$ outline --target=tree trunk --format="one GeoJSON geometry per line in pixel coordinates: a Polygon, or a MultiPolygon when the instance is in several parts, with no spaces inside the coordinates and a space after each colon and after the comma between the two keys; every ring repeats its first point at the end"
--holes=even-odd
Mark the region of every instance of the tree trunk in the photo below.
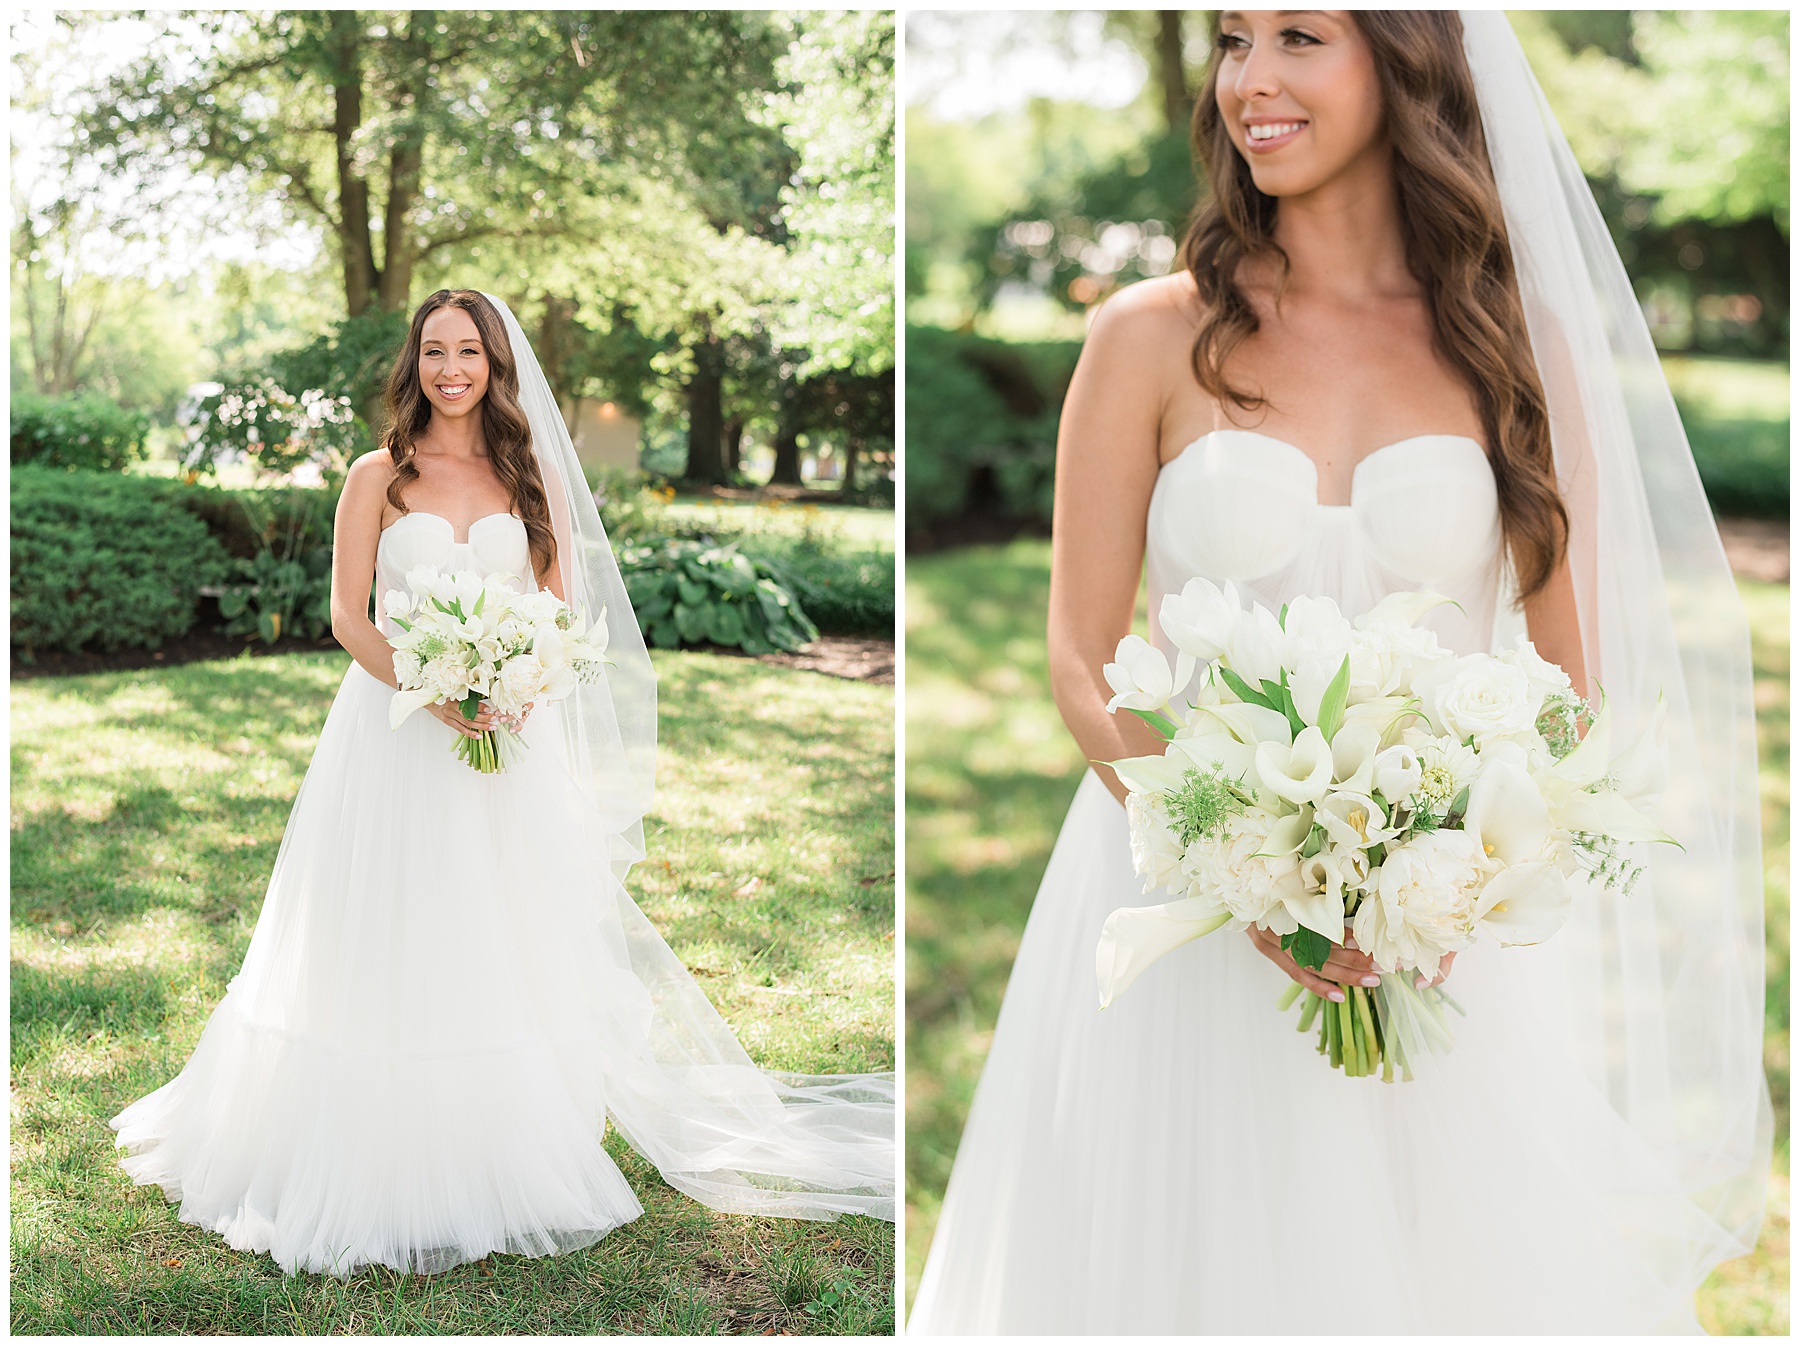
{"type": "Polygon", "coordinates": [[[1165,118],[1170,134],[1185,133],[1192,110],[1192,102],[1187,88],[1183,55],[1182,16],[1181,11],[1157,11],[1156,52],[1165,118]]]}
{"type": "Polygon", "coordinates": [[[718,338],[707,338],[693,347],[696,369],[686,389],[688,420],[688,451],[685,475],[690,481],[705,484],[722,485],[726,479],[723,451],[724,425],[722,394],[724,367],[724,345],[718,338]]]}
{"type": "Polygon", "coordinates": [[[779,421],[775,445],[774,467],[770,480],[771,485],[803,486],[800,468],[799,425],[799,388],[792,372],[794,365],[784,363],[779,374],[777,388],[779,421]]]}
{"type": "Polygon", "coordinates": [[[735,477],[742,469],[742,447],[746,424],[744,418],[738,417],[728,422],[724,427],[723,444],[723,460],[726,472],[729,477],[735,477]]]}
{"type": "Polygon", "coordinates": [[[541,368],[550,387],[560,395],[565,393],[563,378],[569,345],[568,334],[576,308],[576,301],[553,295],[545,296],[543,313],[540,323],[539,336],[534,348],[541,368]]]}
{"type": "Polygon", "coordinates": [[[340,207],[339,233],[348,316],[362,315],[374,298],[379,277],[375,266],[370,226],[368,183],[355,170],[352,140],[362,121],[361,18],[355,11],[339,10],[331,12],[329,44],[333,65],[334,123],[340,207]]]}
{"type": "Polygon", "coordinates": [[[410,284],[418,254],[419,239],[408,218],[420,193],[422,157],[425,137],[422,109],[429,95],[430,45],[427,37],[436,21],[432,10],[415,11],[409,16],[406,46],[413,56],[407,86],[395,104],[402,133],[390,153],[389,189],[384,216],[384,261],[380,281],[380,303],[386,311],[403,311],[410,307],[410,284]]]}

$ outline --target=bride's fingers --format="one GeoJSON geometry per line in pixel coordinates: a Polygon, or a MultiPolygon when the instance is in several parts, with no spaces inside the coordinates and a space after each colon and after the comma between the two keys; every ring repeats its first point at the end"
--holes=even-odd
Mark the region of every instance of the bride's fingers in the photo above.
{"type": "Polygon", "coordinates": [[[1340,988],[1311,969],[1302,967],[1285,951],[1281,949],[1277,937],[1252,927],[1250,934],[1255,946],[1293,980],[1312,993],[1324,998],[1340,1001],[1345,997],[1340,988]]]}

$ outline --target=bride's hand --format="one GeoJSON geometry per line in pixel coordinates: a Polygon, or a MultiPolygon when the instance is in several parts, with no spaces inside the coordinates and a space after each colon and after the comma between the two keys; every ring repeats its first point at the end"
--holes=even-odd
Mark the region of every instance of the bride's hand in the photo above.
{"type": "Polygon", "coordinates": [[[1345,998],[1340,986],[1351,985],[1373,986],[1379,984],[1379,976],[1371,957],[1355,947],[1354,938],[1347,933],[1344,945],[1334,945],[1323,966],[1317,970],[1300,966],[1292,956],[1280,947],[1280,936],[1252,925],[1246,932],[1255,946],[1293,980],[1316,995],[1339,1002],[1345,998]]]}
{"type": "Polygon", "coordinates": [[[1422,974],[1415,977],[1415,986],[1419,989],[1425,989],[1439,985],[1446,979],[1457,954],[1453,951],[1443,955],[1436,976],[1428,980],[1424,978],[1422,974]]]}
{"type": "Polygon", "coordinates": [[[464,719],[459,702],[445,702],[428,704],[425,709],[463,736],[471,739],[477,738],[494,727],[496,720],[494,713],[484,701],[473,720],[464,719]]]}

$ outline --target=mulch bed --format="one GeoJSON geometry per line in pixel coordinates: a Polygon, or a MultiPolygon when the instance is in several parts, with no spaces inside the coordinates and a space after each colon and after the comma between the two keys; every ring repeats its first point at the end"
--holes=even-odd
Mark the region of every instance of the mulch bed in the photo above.
{"type": "MultiPolygon", "coordinates": [[[[329,637],[313,645],[287,641],[274,646],[221,634],[215,629],[197,627],[186,635],[169,641],[158,651],[125,650],[110,654],[39,651],[33,663],[22,660],[16,648],[12,653],[11,676],[16,681],[42,677],[167,667],[190,662],[231,658],[245,654],[258,659],[309,650],[337,649],[337,642],[329,637]]],[[[895,641],[825,635],[800,653],[751,656],[740,650],[707,645],[699,647],[713,654],[757,659],[767,663],[854,680],[891,685],[895,679],[895,641]]]]}

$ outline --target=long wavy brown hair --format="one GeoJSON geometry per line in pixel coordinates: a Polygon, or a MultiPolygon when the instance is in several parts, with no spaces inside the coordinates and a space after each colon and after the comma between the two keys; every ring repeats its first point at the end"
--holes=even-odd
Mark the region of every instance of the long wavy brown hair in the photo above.
{"type": "MultiPolygon", "coordinates": [[[[1352,11],[1373,53],[1381,89],[1410,269],[1424,288],[1439,350],[1467,383],[1482,417],[1497,489],[1502,531],[1522,600],[1542,590],[1564,557],[1570,525],[1557,485],[1545,395],[1531,352],[1499,195],[1488,157],[1473,81],[1463,52],[1461,19],[1454,11],[1352,11]]],[[[1199,386],[1220,400],[1256,412],[1267,405],[1260,393],[1233,387],[1224,370],[1233,351],[1259,328],[1258,317],[1239,286],[1240,265],[1252,257],[1271,257],[1286,275],[1287,258],[1273,238],[1279,200],[1257,190],[1248,165],[1233,144],[1217,105],[1219,16],[1212,20],[1215,55],[1192,119],[1191,147],[1210,184],[1187,230],[1182,257],[1198,288],[1203,313],[1191,354],[1199,386]]]]}
{"type": "Polygon", "coordinates": [[[471,290],[439,290],[427,298],[414,314],[407,338],[390,373],[384,391],[387,422],[380,444],[392,459],[396,472],[387,489],[387,500],[401,513],[409,512],[403,498],[404,488],[420,476],[415,459],[418,439],[430,421],[432,407],[417,376],[424,321],[439,308],[456,307],[468,312],[476,325],[489,361],[489,380],[480,411],[484,440],[494,473],[508,493],[512,511],[520,516],[526,529],[532,562],[539,577],[549,574],[557,554],[546,492],[533,450],[529,421],[520,404],[517,365],[503,319],[484,294],[471,290]]]}

